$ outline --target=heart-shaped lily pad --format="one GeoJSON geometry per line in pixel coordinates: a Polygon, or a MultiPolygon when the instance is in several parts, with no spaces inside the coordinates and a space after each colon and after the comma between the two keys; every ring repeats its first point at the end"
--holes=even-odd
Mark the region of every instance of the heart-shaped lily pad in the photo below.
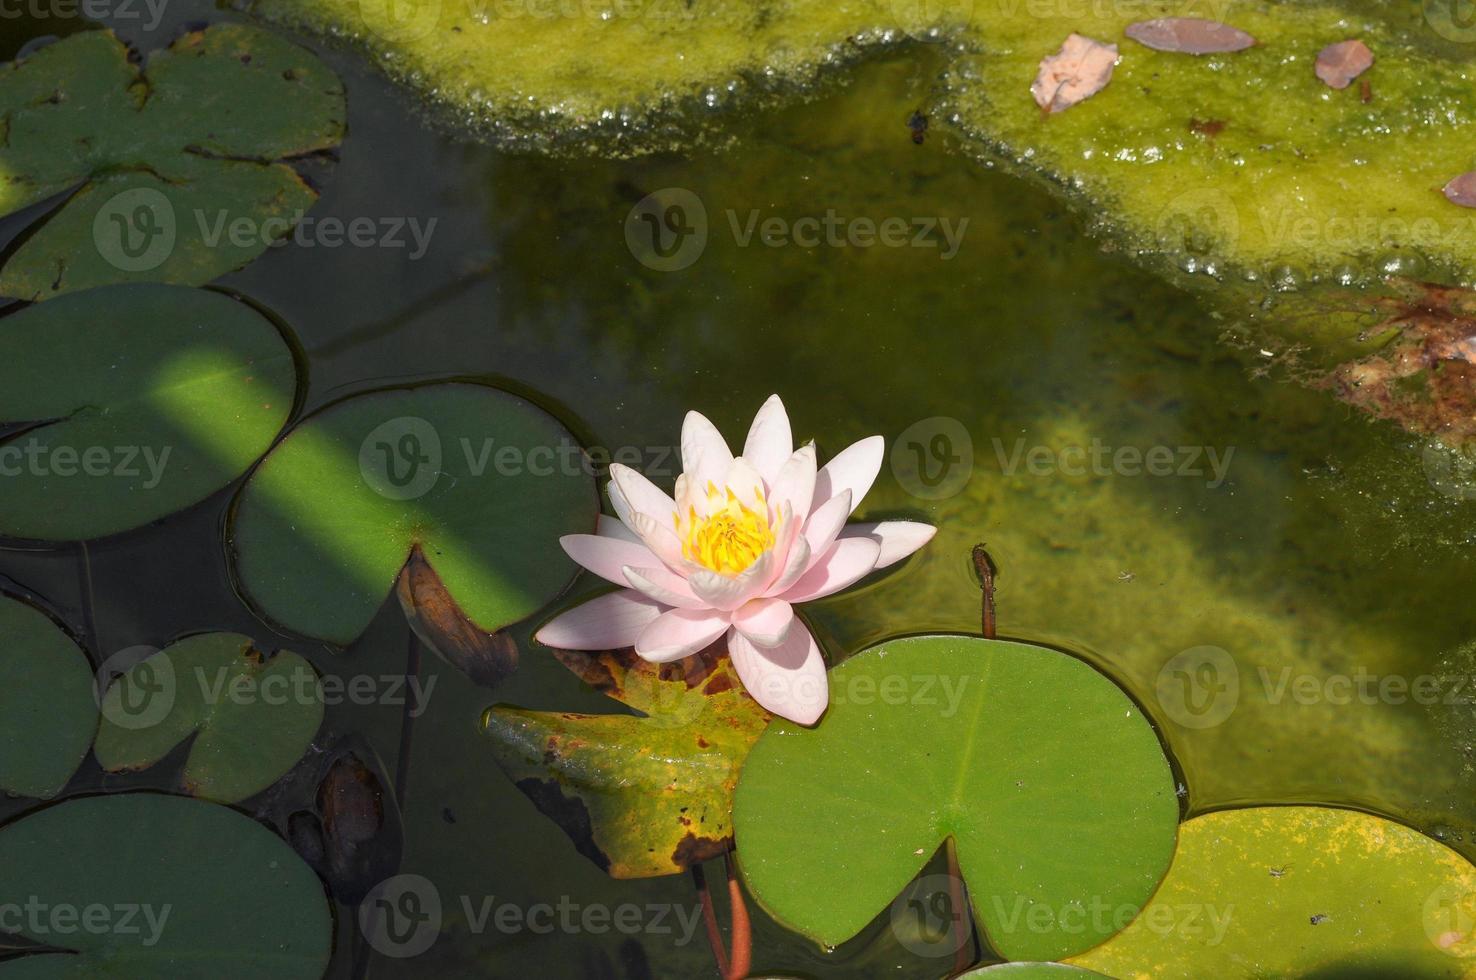
{"type": "Polygon", "coordinates": [[[276,326],[249,306],[212,291],[152,284],[133,284],[92,290],[22,310],[0,322],[0,421],[20,428],[0,445],[0,534],[48,540],[87,539],[133,529],[198,502],[236,478],[266,450],[292,411],[296,382],[293,354],[276,326]]]}
{"type": "Polygon", "coordinates": [[[5,924],[49,950],[0,962],[0,976],[8,980],[152,980],[163,977],[209,977],[221,980],[318,980],[328,963],[332,944],[332,921],[321,882],[284,842],[256,822],[228,808],[193,799],[157,794],[123,794],[70,800],[17,819],[0,829],[0,906],[14,911],[5,924]]]}
{"type": "Polygon", "coordinates": [[[232,520],[231,539],[239,582],[266,618],[298,633],[345,645],[363,631],[394,585],[416,548],[469,620],[489,634],[530,615],[553,598],[572,580],[575,568],[556,544],[560,535],[593,531],[598,510],[595,483],[579,445],[557,419],[521,397],[484,385],[458,382],[377,391],[336,402],[300,423],[265,458],[241,491],[232,520]]]}
{"type": "Polygon", "coordinates": [[[0,635],[5,645],[0,651],[0,762],[0,791],[47,799],[62,789],[84,758],[98,724],[92,670],[86,656],[76,643],[41,610],[16,599],[0,594],[0,635]]]}
{"type": "Polygon", "coordinates": [[[732,845],[732,797],[742,762],[771,716],[744,692],[722,647],[711,647],[697,655],[664,665],[647,663],[629,649],[599,653],[553,650],[560,661],[601,692],[644,713],[646,717],[532,711],[508,706],[493,706],[482,719],[500,766],[529,798],[573,839],[578,850],[617,879],[673,874],[727,851],[732,845]]]}
{"type": "Polygon", "coordinates": [[[180,743],[193,738],[183,773],[184,786],[194,795],[223,802],[236,802],[263,790],[292,768],[309,746],[322,721],[324,704],[318,675],[309,662],[287,650],[268,656],[255,648],[249,637],[231,633],[210,633],[185,638],[140,661],[114,681],[102,699],[102,721],[94,749],[101,766],[112,772],[138,770],[154,765],[180,743]]]}
{"type": "Polygon", "coordinates": [[[1123,933],[1072,961],[1118,978],[1285,977],[1470,977],[1476,960],[1476,867],[1447,847],[1403,825],[1362,812],[1299,806],[1242,809],[1205,814],[1184,823],[1171,869],[1150,905],[1123,933]]]}
{"type": "Polygon", "coordinates": [[[1174,845],[1178,808],[1170,767],[1154,730],[1134,703],[1116,685],[1082,661],[1052,650],[1017,643],[958,636],[926,636],[887,642],[855,656],[830,672],[831,707],[813,731],[778,721],[758,740],[745,765],[734,802],[738,853],[745,878],[756,897],[780,922],[832,947],[853,936],[890,903],[948,836],[952,836],[977,921],[993,947],[1008,959],[1051,960],[1089,948],[1115,932],[1146,902],[1168,866],[1174,845]]]}
{"type": "Polygon", "coordinates": [[[104,284],[142,280],[200,285],[247,263],[288,231],[318,195],[282,160],[334,147],[344,136],[345,96],[338,78],[310,52],[268,33],[242,25],[224,24],[184,35],[140,69],[125,46],[108,31],[84,31],[52,44],[0,70],[0,107],[7,134],[0,153],[0,215],[75,189],[59,209],[24,241],[0,271],[0,294],[35,300],[104,284]]]}

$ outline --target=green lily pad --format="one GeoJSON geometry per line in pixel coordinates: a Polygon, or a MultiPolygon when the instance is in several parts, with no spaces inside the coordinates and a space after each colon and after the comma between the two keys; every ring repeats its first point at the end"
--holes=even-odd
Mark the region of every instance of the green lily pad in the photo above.
{"type": "Polygon", "coordinates": [[[362,632],[390,592],[416,548],[470,621],[489,634],[530,615],[565,589],[577,569],[556,544],[562,534],[592,532],[599,509],[593,477],[573,436],[553,417],[521,397],[480,384],[444,383],[361,394],[335,403],[301,422],[268,454],[240,492],[230,528],[236,573],[242,588],[266,618],[300,634],[346,645],[362,632]]]}
{"type": "Polygon", "coordinates": [[[332,946],[332,920],[321,882],[285,843],[255,821],[230,809],[202,801],[159,794],[119,794],[70,800],[22,817],[0,829],[0,906],[21,911],[19,935],[52,949],[0,962],[0,976],[8,980],[154,980],[161,977],[209,977],[227,980],[318,980],[327,966],[332,946]]]}
{"type": "Polygon", "coordinates": [[[1472,976],[1476,963],[1476,868],[1451,849],[1403,825],[1362,812],[1299,806],[1242,809],[1204,814],[1182,825],[1178,851],[1161,888],[1139,918],[1112,940],[1072,960],[1077,964],[1126,980],[1219,977],[1317,976],[1454,978],[1472,976]]]}
{"type": "Polygon", "coordinates": [[[831,707],[815,730],[776,721],[760,739],[747,760],[735,798],[738,857],[754,897],[779,921],[830,947],[853,937],[894,899],[946,839],[952,836],[977,922],[992,946],[1008,959],[1053,960],[1089,948],[1117,930],[1147,901],[1169,864],[1179,815],[1173,780],[1157,735],[1136,705],[1117,686],[1084,662],[1049,649],[962,636],[929,636],[890,641],[857,655],[830,671],[831,707]]]}
{"type": "Polygon", "coordinates": [[[58,793],[67,783],[87,753],[98,724],[92,669],[84,652],[51,618],[34,606],[0,594],[0,637],[4,637],[6,649],[0,650],[0,744],[6,748],[0,756],[0,791],[46,799],[58,793]]]}
{"type": "Polygon", "coordinates": [[[728,851],[732,844],[732,797],[744,759],[771,716],[746,694],[722,648],[713,646],[699,654],[670,664],[649,664],[630,650],[589,653],[553,650],[561,662],[603,693],[643,713],[644,717],[533,711],[502,705],[487,710],[482,728],[492,737],[495,758],[517,786],[570,836],[579,852],[618,879],[670,875],[728,851]]]}
{"type": "Polygon", "coordinates": [[[22,310],[0,322],[0,421],[21,427],[0,445],[0,534],[47,540],[88,539],[133,529],[201,501],[243,473],[269,446],[292,411],[296,382],[294,358],[279,330],[257,311],[222,294],[151,283],[95,289],[22,310]]]}
{"type": "Polygon", "coordinates": [[[269,33],[242,25],[222,24],[184,35],[140,68],[111,31],[84,31],[52,44],[0,70],[0,108],[8,127],[0,156],[0,214],[7,214],[66,191],[75,192],[24,241],[0,271],[0,293],[33,301],[99,285],[141,280],[200,285],[247,263],[288,232],[318,195],[282,160],[336,147],[344,135],[345,105],[341,81],[311,53],[269,33]]]}
{"type": "Polygon", "coordinates": [[[111,684],[101,702],[103,719],[93,751],[104,768],[113,772],[138,770],[153,766],[181,742],[192,738],[183,775],[185,788],[193,795],[226,803],[240,801],[270,786],[302,757],[322,723],[324,705],[319,677],[310,663],[288,650],[269,656],[256,649],[249,637],[231,633],[209,633],[183,639],[135,664],[111,684]]]}

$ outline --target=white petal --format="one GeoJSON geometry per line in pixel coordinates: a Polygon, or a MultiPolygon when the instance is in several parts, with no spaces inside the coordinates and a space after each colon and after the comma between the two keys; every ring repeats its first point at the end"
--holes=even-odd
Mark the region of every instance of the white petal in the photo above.
{"type": "Polygon", "coordinates": [[[716,483],[722,479],[732,462],[733,454],[718,430],[706,417],[692,410],[685,417],[681,437],[681,453],[684,473],[695,490],[702,493],[709,481],[716,483]]]}
{"type": "Polygon", "coordinates": [[[752,463],[765,480],[772,483],[777,479],[780,469],[793,452],[793,442],[790,422],[781,399],[776,394],[769,397],[756,415],[748,433],[742,456],[752,463]]]}
{"type": "Polygon", "coordinates": [[[873,484],[880,470],[884,456],[885,440],[879,435],[861,440],[839,453],[822,468],[817,476],[815,492],[815,507],[836,496],[843,490],[850,489],[852,510],[859,506],[862,500],[873,484]]]}
{"type": "Polygon", "coordinates": [[[782,645],[768,649],[757,647],[734,629],[728,636],[730,657],[748,694],[762,706],[779,716],[803,725],[813,725],[824,712],[828,702],[828,681],[824,661],[810,631],[801,623],[795,622],[782,645]]]}
{"type": "Polygon", "coordinates": [[[630,515],[646,515],[666,527],[672,526],[676,507],[674,500],[640,473],[622,464],[615,463],[610,466],[613,487],[611,497],[622,520],[635,531],[631,516],[621,511],[623,505],[630,515]]]}
{"type": "Polygon", "coordinates": [[[772,648],[784,642],[795,620],[792,606],[783,600],[770,598],[759,598],[751,600],[738,609],[732,617],[732,624],[742,635],[756,645],[765,648],[772,648]]]}
{"type": "Polygon", "coordinates": [[[623,587],[628,584],[623,573],[623,568],[632,565],[640,567],[655,563],[656,557],[645,545],[611,537],[585,534],[576,534],[560,537],[560,544],[569,556],[580,566],[601,577],[623,587]]]}
{"type": "Polygon", "coordinates": [[[680,659],[700,651],[717,639],[728,629],[727,618],[709,610],[672,609],[658,616],[640,634],[634,643],[637,654],[648,661],[662,663],[680,659]]]}
{"type": "Polygon", "coordinates": [[[781,596],[789,602],[798,603],[825,597],[845,589],[867,575],[874,569],[880,549],[879,543],[868,538],[838,539],[823,556],[781,596]]]}
{"type": "Polygon", "coordinates": [[[598,515],[596,532],[598,536],[639,543],[640,539],[622,520],[603,514],[598,515]]]}
{"type": "Polygon", "coordinates": [[[623,590],[592,599],[562,614],[541,628],[534,637],[538,642],[553,648],[575,650],[596,650],[615,649],[632,646],[642,631],[662,613],[662,606],[632,590],[623,590]]]}
{"type": "Polygon", "coordinates": [[[875,567],[883,568],[902,560],[926,545],[934,536],[937,529],[932,526],[912,521],[888,521],[876,523],[858,523],[845,526],[840,533],[840,538],[865,537],[879,542],[880,550],[875,567]]]}
{"type": "Polygon", "coordinates": [[[802,523],[806,520],[813,505],[814,490],[817,473],[816,457],[814,444],[810,443],[795,451],[782,466],[770,489],[769,501],[772,513],[777,514],[783,504],[788,503],[796,519],[802,523]]]}
{"type": "Polygon", "coordinates": [[[707,604],[695,596],[686,580],[664,568],[647,567],[637,568],[626,566],[623,570],[624,579],[629,585],[650,598],[667,606],[690,609],[708,609],[707,604]]]}
{"type": "Polygon", "coordinates": [[[750,462],[741,456],[734,459],[724,476],[722,485],[731,490],[740,502],[751,509],[760,512],[764,509],[762,503],[766,496],[766,484],[759,472],[750,462]]]}
{"type": "Polygon", "coordinates": [[[780,571],[775,580],[765,591],[766,596],[777,596],[788,590],[808,568],[810,563],[811,553],[806,539],[802,535],[795,537],[780,571]]]}

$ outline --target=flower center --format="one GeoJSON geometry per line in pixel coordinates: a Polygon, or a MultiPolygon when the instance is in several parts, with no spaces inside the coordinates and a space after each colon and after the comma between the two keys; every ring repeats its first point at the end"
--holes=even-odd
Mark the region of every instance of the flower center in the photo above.
{"type": "Polygon", "coordinates": [[[698,516],[694,507],[690,507],[687,520],[688,528],[683,541],[683,552],[686,557],[713,571],[726,575],[737,575],[749,567],[775,543],[775,528],[770,525],[766,505],[757,510],[747,507],[730,489],[722,493],[709,484],[709,495],[712,505],[707,516],[698,516]]]}

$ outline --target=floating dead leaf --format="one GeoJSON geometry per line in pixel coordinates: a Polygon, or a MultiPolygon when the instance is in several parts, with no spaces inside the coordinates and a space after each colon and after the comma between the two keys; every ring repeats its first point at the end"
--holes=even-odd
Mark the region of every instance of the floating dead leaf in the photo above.
{"type": "Polygon", "coordinates": [[[1470,171],[1459,175],[1448,182],[1442,189],[1444,194],[1449,201],[1460,206],[1470,208],[1476,208],[1476,171],[1470,171]]]}
{"type": "Polygon", "coordinates": [[[1360,75],[1373,65],[1374,59],[1372,51],[1360,40],[1352,39],[1331,44],[1323,48],[1316,59],[1315,72],[1318,78],[1334,89],[1345,89],[1360,75]]]}
{"type": "Polygon", "coordinates": [[[1057,52],[1042,59],[1031,92],[1038,105],[1047,113],[1059,112],[1103,90],[1110,80],[1118,58],[1118,46],[1071,33],[1057,52]]]}
{"type": "Polygon", "coordinates": [[[1150,48],[1161,51],[1201,55],[1239,51],[1255,45],[1256,41],[1250,34],[1221,22],[1197,18],[1170,17],[1137,22],[1129,25],[1124,31],[1127,36],[1150,48]]]}

